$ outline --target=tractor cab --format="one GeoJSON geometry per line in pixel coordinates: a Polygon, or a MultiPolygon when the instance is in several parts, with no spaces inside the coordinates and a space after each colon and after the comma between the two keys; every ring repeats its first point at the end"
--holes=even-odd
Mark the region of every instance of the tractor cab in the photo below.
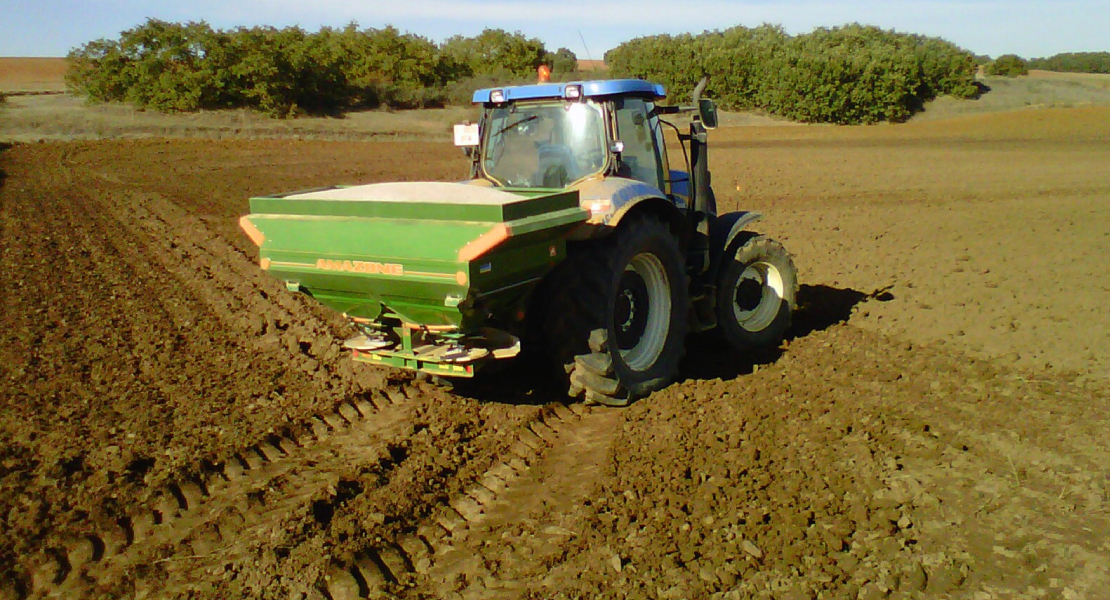
{"type": "MultiPolygon", "coordinates": [[[[465,148],[472,160],[473,183],[503,188],[580,189],[584,206],[603,217],[615,216],[623,206],[622,197],[655,195],[685,212],[689,203],[702,212],[716,215],[711,197],[699,198],[700,202],[690,202],[690,164],[683,164],[673,172],[667,155],[663,126],[672,126],[659,117],[694,108],[658,105],[665,95],[663,86],[640,80],[630,79],[531,85],[477,90],[472,100],[484,107],[481,123],[456,125],[456,144],[465,148]],[[607,199],[591,193],[600,180],[618,178],[637,183],[632,193],[618,193],[607,199]]],[[[696,120],[701,124],[715,125],[716,117],[713,101],[704,100],[696,120]]],[[[700,155],[704,156],[704,135],[678,133],[682,142],[702,143],[700,155]]],[[[603,190],[611,192],[616,182],[610,182],[603,190]]],[[[684,146],[684,156],[698,155],[697,148],[688,154],[684,146]]]]}

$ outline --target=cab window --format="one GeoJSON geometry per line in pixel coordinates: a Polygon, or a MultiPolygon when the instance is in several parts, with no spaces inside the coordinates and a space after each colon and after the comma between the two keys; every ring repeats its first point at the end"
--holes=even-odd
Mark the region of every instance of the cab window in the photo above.
{"type": "Polygon", "coordinates": [[[614,105],[618,139],[623,143],[624,149],[621,155],[622,167],[618,175],[641,181],[664,191],[664,175],[655,133],[651,127],[650,112],[652,104],[640,98],[626,98],[615,101],[614,105]]]}
{"type": "Polygon", "coordinates": [[[580,179],[602,172],[607,164],[606,141],[606,124],[602,107],[592,102],[542,101],[516,104],[490,109],[486,122],[487,137],[481,162],[483,170],[488,177],[502,186],[523,187],[562,188],[580,179]]]}

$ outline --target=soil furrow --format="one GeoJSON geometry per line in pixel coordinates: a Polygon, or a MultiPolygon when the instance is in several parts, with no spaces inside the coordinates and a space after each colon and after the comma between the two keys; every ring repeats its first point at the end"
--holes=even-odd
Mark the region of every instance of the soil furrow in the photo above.
{"type": "MultiPolygon", "coordinates": [[[[274,282],[254,276],[248,279],[237,274],[228,267],[239,256],[211,253],[191,238],[197,236],[204,238],[203,225],[182,216],[180,225],[171,227],[172,215],[162,216],[149,208],[166,204],[161,199],[145,196],[140,199],[122,198],[110,205],[122,223],[150,246],[150,251],[143,254],[148,260],[152,258],[181,282],[180,289],[187,290],[208,307],[224,327],[233,333],[232,338],[241,342],[244,350],[283,363],[286,369],[304,373],[322,395],[340,396],[363,388],[351,381],[355,375],[335,333],[326,325],[287,306],[284,296],[292,295],[274,282]]],[[[382,382],[380,377],[365,386],[372,387],[382,382]]]]}
{"type": "MultiPolygon", "coordinates": [[[[121,223],[145,239],[150,251],[142,255],[157,257],[163,268],[177,276],[184,289],[189,289],[211,308],[224,325],[238,333],[238,339],[252,339],[251,351],[266,350],[267,355],[286,362],[289,367],[309,374],[317,384],[328,390],[338,386],[344,393],[380,386],[383,380],[381,371],[351,364],[338,342],[350,330],[338,315],[328,314],[317,304],[287,290],[234,247],[211,231],[202,221],[156,193],[142,193],[137,196],[124,192],[109,191],[100,197],[121,223]],[[326,322],[315,314],[327,314],[326,322]]],[[[114,178],[90,169],[82,169],[83,178],[112,183],[114,178]]]]}
{"type": "Polygon", "coordinates": [[[146,228],[156,244],[166,250],[165,255],[176,257],[190,249],[207,252],[205,275],[210,278],[222,278],[221,284],[229,280],[227,271],[239,275],[239,279],[230,278],[233,282],[253,284],[272,307],[280,306],[291,320],[298,320],[318,332],[327,331],[330,325],[333,335],[337,325],[342,324],[341,318],[300,295],[288,293],[280,283],[267,275],[235,245],[211,231],[202,219],[188,212],[156,191],[138,191],[145,186],[131,185],[121,188],[119,178],[86,166],[76,167],[72,159],[66,166],[71,169],[79,169],[83,182],[99,187],[106,187],[99,196],[116,199],[109,206],[115,209],[121,223],[137,225],[146,228]],[[189,243],[192,247],[178,250],[178,243],[189,243]],[[211,268],[216,263],[220,268],[211,268]],[[122,192],[126,197],[118,198],[122,192]]]}
{"type": "MultiPolygon", "coordinates": [[[[63,380],[43,377],[46,369],[64,364],[86,365],[84,378],[69,380],[73,394],[50,412],[72,413],[83,404],[84,388],[107,399],[131,396],[140,406],[170,408],[178,399],[210,394],[209,404],[216,404],[236,386],[257,398],[248,381],[220,392],[222,380],[195,368],[228,357],[227,336],[212,328],[203,329],[207,344],[198,344],[196,328],[212,317],[209,307],[186,294],[189,281],[169,284],[163,270],[150,270],[149,258],[159,256],[128,220],[136,215],[103,209],[107,201],[60,190],[68,198],[48,209],[34,197],[25,197],[5,210],[5,224],[27,223],[36,242],[26,245],[32,252],[4,258],[13,271],[28,274],[18,282],[23,288],[37,288],[44,305],[22,331],[45,331],[48,338],[26,339],[20,344],[35,345],[29,364],[25,354],[16,365],[27,364],[17,375],[33,377],[56,388],[63,380]],[[36,267],[60,244],[65,244],[64,260],[48,271],[36,267]],[[113,351],[131,356],[130,367],[111,366],[113,351]],[[60,329],[80,331],[81,338],[58,338],[60,329]],[[94,304],[112,309],[87,316],[85,309],[94,304]],[[56,297],[55,290],[60,283],[69,293],[56,297]],[[84,324],[90,316],[97,318],[96,324],[84,324]]],[[[170,443],[165,456],[149,453],[133,443],[128,423],[114,422],[102,432],[112,436],[103,442],[100,456],[74,458],[66,502],[92,522],[69,527],[43,521],[48,537],[38,541],[46,551],[32,562],[48,556],[34,578],[37,582],[64,583],[72,580],[69,573],[86,563],[98,562],[108,548],[102,538],[135,537],[126,513],[131,502],[115,502],[114,496],[139,484],[138,499],[159,495],[171,511],[175,502],[184,508],[182,488],[168,481],[180,473],[202,475],[206,464],[179,443],[170,443]],[[82,470],[105,460],[121,465],[124,477],[120,482],[82,481],[82,470]],[[102,511],[95,493],[94,488],[103,488],[113,496],[102,511]],[[100,537],[89,528],[106,527],[110,533],[100,537]],[[91,543],[91,551],[80,550],[91,543]]],[[[303,369],[311,389],[270,368],[276,377],[258,389],[271,389],[275,381],[284,395],[303,395],[333,407],[341,394],[333,394],[330,402],[314,382],[332,383],[314,369],[303,369]]],[[[69,186],[75,182],[62,159],[60,167],[42,177],[56,177],[69,186]]],[[[186,443],[202,446],[207,438],[223,435],[224,428],[209,428],[186,443]]],[[[240,355],[231,358],[257,374],[257,363],[240,355]]],[[[238,433],[221,445],[227,452],[243,434],[238,433]]],[[[133,417],[158,418],[148,409],[135,411],[133,417]]],[[[163,517],[149,513],[137,517],[142,522],[159,520],[163,517]]],[[[207,265],[213,273],[223,270],[214,260],[207,265]]],[[[178,418],[171,408],[163,417],[168,422],[178,418]]],[[[244,349],[246,345],[232,336],[231,343],[244,349]]],[[[192,282],[204,276],[194,272],[192,282]]],[[[276,356],[290,354],[283,348],[276,356]]]]}

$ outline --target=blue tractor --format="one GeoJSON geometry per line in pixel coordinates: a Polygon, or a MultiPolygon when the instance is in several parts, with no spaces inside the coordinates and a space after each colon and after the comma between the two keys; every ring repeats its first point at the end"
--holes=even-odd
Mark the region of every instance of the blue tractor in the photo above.
{"type": "Polygon", "coordinates": [[[567,375],[568,392],[591,403],[622,405],[669,384],[676,375],[688,333],[716,330],[739,351],[779,344],[790,325],[798,287],[796,269],[789,253],[779,242],[746,229],[761,216],[753,211],[718,214],[707,159],[707,130],[718,126],[714,101],[700,98],[704,80],[695,90],[692,106],[663,105],[663,86],[635,79],[528,85],[478,90],[472,100],[484,108],[480,124],[456,126],[456,143],[464,147],[471,159],[471,185],[517,190],[575,190],[588,219],[568,234],[567,255],[538,285],[530,303],[532,338],[567,375]],[[675,131],[682,150],[681,158],[671,160],[664,135],[667,128],[675,131]],[[685,112],[694,117],[685,132],[667,120],[685,112]]]}

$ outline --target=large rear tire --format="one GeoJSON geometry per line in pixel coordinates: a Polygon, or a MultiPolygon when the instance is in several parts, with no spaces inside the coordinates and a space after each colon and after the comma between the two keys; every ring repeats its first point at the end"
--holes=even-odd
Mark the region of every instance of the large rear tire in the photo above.
{"type": "Polygon", "coordinates": [[[602,240],[577,244],[570,248],[568,259],[553,276],[545,321],[545,333],[555,361],[566,371],[569,396],[583,398],[589,403],[621,406],[661,388],[673,380],[683,353],[687,326],[688,299],[687,280],[677,239],[665,223],[649,214],[634,214],[626,217],[615,232],[602,240]]]}
{"type": "Polygon", "coordinates": [[[778,345],[789,329],[796,302],[798,287],[797,271],[790,254],[779,242],[767,237],[750,233],[726,258],[719,271],[717,294],[717,310],[718,326],[725,339],[737,349],[747,350],[778,345]]]}

